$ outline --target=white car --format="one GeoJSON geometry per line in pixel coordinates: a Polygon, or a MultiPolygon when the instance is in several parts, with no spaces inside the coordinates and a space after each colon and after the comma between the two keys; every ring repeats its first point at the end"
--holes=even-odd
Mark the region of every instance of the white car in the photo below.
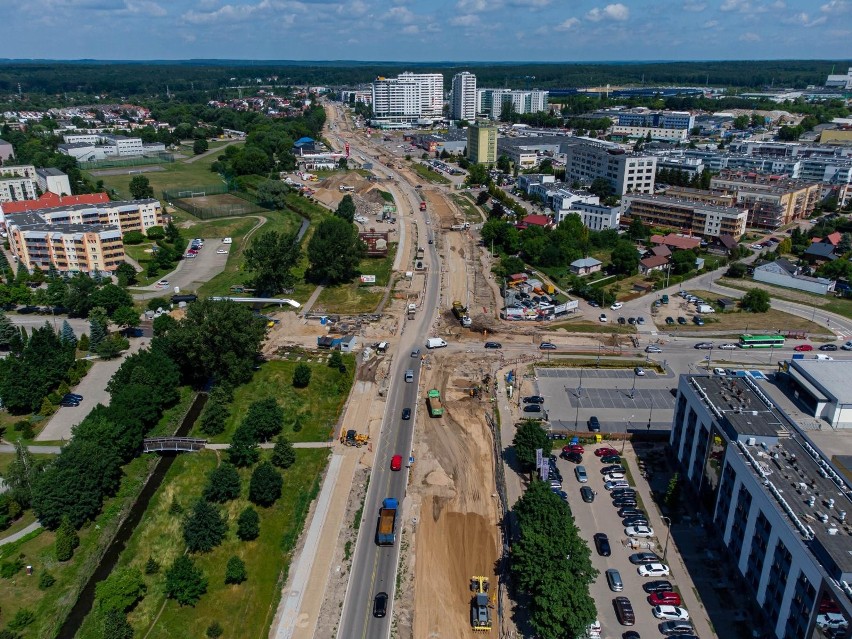
{"type": "Polygon", "coordinates": [[[164,288],[169,286],[169,281],[167,280],[161,280],[156,283],[156,284],[159,288],[160,287],[164,288]]]}
{"type": "Polygon", "coordinates": [[[605,323],[608,321],[606,314],[601,313],[599,317],[599,321],[605,323]]]}
{"type": "Polygon", "coordinates": [[[720,349],[727,350],[733,350],[737,349],[737,345],[736,344],[728,343],[723,343],[725,344],[721,344],[716,348],[720,349]]]}
{"type": "Polygon", "coordinates": [[[228,250],[220,248],[215,252],[218,254],[228,254],[228,250]]]}
{"type": "Polygon", "coordinates": [[[604,476],[604,482],[615,482],[620,481],[625,479],[625,474],[621,472],[612,472],[604,476]]]}
{"type": "Polygon", "coordinates": [[[621,479],[622,480],[609,481],[605,482],[604,487],[607,491],[623,488],[630,488],[630,484],[625,480],[621,479]]]}
{"type": "Polygon", "coordinates": [[[662,577],[669,576],[670,570],[667,565],[660,563],[652,563],[648,564],[640,565],[637,569],[638,574],[643,577],[662,577]]]}
{"type": "Polygon", "coordinates": [[[727,375],[725,369],[721,368],[714,368],[713,370],[713,374],[717,376],[723,377],[727,375]]]}
{"type": "Polygon", "coordinates": [[[681,607],[669,605],[660,605],[652,608],[652,611],[655,617],[662,620],[683,621],[689,621],[689,614],[687,610],[681,607]]]}
{"type": "Polygon", "coordinates": [[[616,302],[611,305],[611,310],[618,310],[622,308],[624,304],[620,302],[616,302]]]}
{"type": "Polygon", "coordinates": [[[648,526],[632,526],[624,529],[627,536],[632,537],[636,537],[649,538],[654,536],[654,532],[652,528],[648,526]]]}
{"type": "Polygon", "coordinates": [[[645,349],[646,354],[647,353],[662,353],[662,349],[658,346],[654,345],[648,345],[645,349]]]}

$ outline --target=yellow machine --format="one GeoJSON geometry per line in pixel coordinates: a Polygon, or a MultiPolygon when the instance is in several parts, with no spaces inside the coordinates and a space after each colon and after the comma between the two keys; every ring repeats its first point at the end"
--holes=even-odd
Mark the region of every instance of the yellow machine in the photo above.
{"type": "Polygon", "coordinates": [[[489,587],[489,581],[486,577],[480,576],[475,576],[471,578],[470,587],[474,594],[471,600],[471,607],[470,616],[471,626],[473,630],[490,631],[492,627],[491,612],[488,593],[489,587]]]}
{"type": "Polygon", "coordinates": [[[366,434],[360,434],[353,430],[348,430],[341,434],[340,442],[348,446],[354,446],[359,448],[368,443],[370,437],[366,434]]]}

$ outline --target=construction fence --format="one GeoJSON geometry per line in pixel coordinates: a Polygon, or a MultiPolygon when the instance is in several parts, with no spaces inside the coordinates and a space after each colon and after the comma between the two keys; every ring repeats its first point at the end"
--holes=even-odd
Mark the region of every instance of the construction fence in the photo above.
{"type": "Polygon", "coordinates": [[[126,158],[118,158],[78,162],[79,168],[83,170],[88,170],[142,166],[174,163],[176,160],[174,155],[169,153],[161,152],[154,155],[126,158]]]}
{"type": "Polygon", "coordinates": [[[260,203],[257,197],[249,193],[237,190],[232,184],[217,184],[213,185],[195,186],[177,190],[163,190],[162,199],[170,205],[177,207],[203,220],[254,214],[263,211],[270,210],[270,206],[260,203]]]}

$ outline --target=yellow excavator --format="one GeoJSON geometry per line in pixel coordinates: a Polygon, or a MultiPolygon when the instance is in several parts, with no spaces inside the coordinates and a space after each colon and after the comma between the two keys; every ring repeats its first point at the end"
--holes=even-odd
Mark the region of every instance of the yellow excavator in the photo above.
{"type": "Polygon", "coordinates": [[[359,434],[354,428],[341,433],[340,441],[345,445],[359,448],[368,443],[369,439],[369,435],[365,434],[359,434]]]}
{"type": "Polygon", "coordinates": [[[471,600],[471,606],[470,617],[472,629],[478,631],[490,631],[492,627],[491,612],[489,605],[489,580],[483,576],[473,576],[470,581],[470,589],[474,594],[471,600]]]}

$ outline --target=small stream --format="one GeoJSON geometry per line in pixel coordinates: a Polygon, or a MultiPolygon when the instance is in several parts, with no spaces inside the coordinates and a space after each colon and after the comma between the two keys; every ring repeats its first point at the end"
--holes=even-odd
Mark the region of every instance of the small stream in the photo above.
{"type": "MultiPolygon", "coordinates": [[[[58,639],[74,639],[84,620],[93,607],[96,585],[110,575],[127,543],[146,510],[151,499],[158,489],[177,455],[182,453],[162,452],[159,460],[132,507],[128,516],[122,523],[100,562],[84,587],[57,635],[58,639]]],[[[207,394],[198,394],[174,435],[179,437],[186,436],[200,414],[207,400],[207,394]]]]}

